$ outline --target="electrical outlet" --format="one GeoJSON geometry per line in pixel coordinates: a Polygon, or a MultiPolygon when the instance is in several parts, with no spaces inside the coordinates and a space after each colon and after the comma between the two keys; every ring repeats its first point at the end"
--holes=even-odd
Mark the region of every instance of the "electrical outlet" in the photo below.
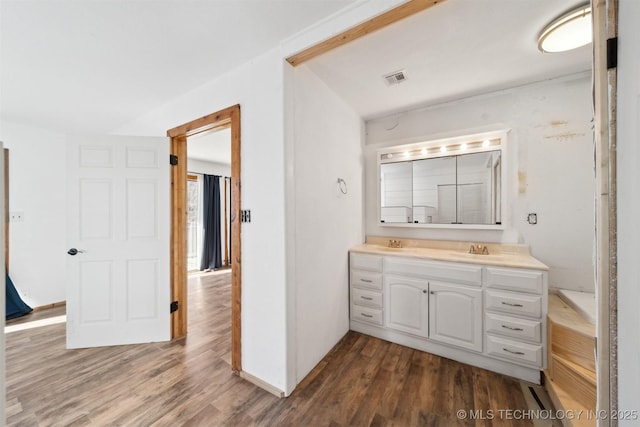
{"type": "Polygon", "coordinates": [[[24,213],[22,212],[10,212],[10,222],[22,222],[24,219],[24,213]]]}
{"type": "Polygon", "coordinates": [[[537,214],[535,213],[529,213],[527,219],[528,223],[533,225],[537,224],[537,214]]]}

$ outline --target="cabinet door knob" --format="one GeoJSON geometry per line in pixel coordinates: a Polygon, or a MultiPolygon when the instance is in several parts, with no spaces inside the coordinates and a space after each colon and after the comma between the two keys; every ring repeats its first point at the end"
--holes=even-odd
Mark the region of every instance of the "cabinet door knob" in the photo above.
{"type": "MultiPolygon", "coordinates": [[[[434,295],[436,293],[434,291],[430,291],[430,294],[434,295]]],[[[425,292],[426,294],[426,291],[422,291],[425,292]]]]}

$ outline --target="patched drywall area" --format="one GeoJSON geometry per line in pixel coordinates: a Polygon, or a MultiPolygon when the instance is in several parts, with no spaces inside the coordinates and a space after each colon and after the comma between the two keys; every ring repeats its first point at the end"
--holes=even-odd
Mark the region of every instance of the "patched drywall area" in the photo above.
{"type": "Polygon", "coordinates": [[[594,292],[593,252],[594,248],[594,167],[591,86],[590,73],[581,73],[575,75],[460,100],[371,120],[366,125],[366,234],[374,235],[454,240],[476,242],[499,242],[522,243],[530,245],[532,254],[550,267],[549,280],[550,287],[594,292]],[[477,230],[452,230],[380,226],[377,220],[376,148],[487,131],[510,128],[505,168],[507,180],[505,203],[507,207],[504,231],[477,230]],[[537,213],[537,224],[531,224],[527,221],[529,213],[537,213]]]}

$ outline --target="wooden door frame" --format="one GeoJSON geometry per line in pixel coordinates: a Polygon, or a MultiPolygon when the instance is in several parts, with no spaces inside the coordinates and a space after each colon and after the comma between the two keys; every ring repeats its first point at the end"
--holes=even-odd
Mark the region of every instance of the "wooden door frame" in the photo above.
{"type": "Polygon", "coordinates": [[[187,153],[187,137],[216,129],[231,128],[231,235],[233,252],[232,256],[231,293],[231,365],[232,371],[239,374],[241,370],[241,226],[240,221],[241,191],[241,168],[240,105],[235,105],[168,130],[167,135],[170,139],[170,153],[178,157],[178,163],[171,168],[171,285],[172,301],[178,301],[178,310],[171,314],[171,331],[172,339],[183,337],[187,334],[187,231],[186,227],[187,153]]]}
{"type": "MultiPolygon", "coordinates": [[[[617,328],[617,142],[616,128],[617,118],[617,63],[614,67],[609,64],[608,40],[618,38],[617,20],[618,0],[592,0],[594,76],[595,130],[596,224],[596,289],[598,309],[596,350],[597,360],[597,410],[609,413],[618,410],[618,393],[617,328]]],[[[613,419],[602,420],[602,425],[618,425],[617,420],[613,419]]]]}

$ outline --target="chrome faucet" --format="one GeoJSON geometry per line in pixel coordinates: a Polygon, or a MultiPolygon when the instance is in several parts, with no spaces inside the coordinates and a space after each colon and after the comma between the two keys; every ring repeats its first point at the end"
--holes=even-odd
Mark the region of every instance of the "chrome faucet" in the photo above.
{"type": "Polygon", "coordinates": [[[486,245],[478,244],[475,245],[473,244],[470,245],[469,253],[472,254],[489,255],[488,247],[486,245]]]}
{"type": "Polygon", "coordinates": [[[388,245],[389,248],[402,248],[402,244],[401,240],[391,239],[390,238],[388,245]]]}

